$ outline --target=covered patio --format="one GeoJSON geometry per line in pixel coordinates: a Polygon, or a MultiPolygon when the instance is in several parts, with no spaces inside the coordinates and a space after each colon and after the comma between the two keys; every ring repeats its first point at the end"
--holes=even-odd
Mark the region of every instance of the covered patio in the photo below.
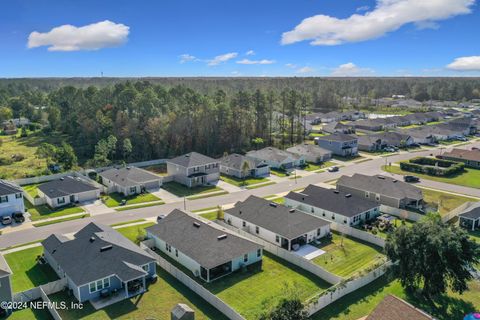
{"type": "Polygon", "coordinates": [[[215,280],[231,273],[232,271],[232,260],[212,268],[208,269],[201,267],[201,276],[205,281],[209,282],[215,280]]]}
{"type": "Polygon", "coordinates": [[[115,289],[111,289],[107,288],[101,291],[99,297],[89,301],[96,310],[101,309],[105,307],[140,294],[146,292],[146,281],[145,276],[140,276],[140,277],[122,282],[121,288],[115,289]]]}

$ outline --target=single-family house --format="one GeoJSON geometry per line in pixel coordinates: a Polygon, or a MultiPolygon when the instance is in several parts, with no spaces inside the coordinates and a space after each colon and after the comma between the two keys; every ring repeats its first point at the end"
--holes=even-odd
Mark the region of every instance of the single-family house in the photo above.
{"type": "MultiPolygon", "coordinates": [[[[0,302],[7,303],[11,303],[13,300],[13,294],[11,282],[11,278],[13,273],[7,262],[2,254],[0,252],[0,302]]],[[[0,304],[0,310],[5,314],[9,314],[14,310],[9,309],[9,305],[0,304]]]]}
{"type": "Polygon", "coordinates": [[[387,118],[390,122],[395,124],[395,126],[399,126],[401,127],[410,125],[411,123],[409,119],[403,116],[395,116],[387,118]]]}
{"type": "Polygon", "coordinates": [[[422,310],[415,307],[404,300],[397,297],[393,295],[389,294],[376,306],[370,314],[360,319],[367,320],[432,320],[436,319],[426,313],[422,310]]]}
{"type": "Polygon", "coordinates": [[[316,125],[320,124],[322,119],[323,113],[312,113],[305,116],[305,121],[307,121],[311,123],[312,125],[316,125]]]}
{"type": "Polygon", "coordinates": [[[432,131],[425,127],[421,127],[419,128],[414,128],[406,130],[404,130],[400,131],[406,134],[407,134],[411,137],[412,137],[414,143],[421,144],[426,144],[435,143],[436,139],[432,133],[432,131]]]}
{"type": "Polygon", "coordinates": [[[373,136],[382,140],[382,141],[386,146],[403,147],[407,147],[414,143],[413,139],[410,135],[398,132],[392,131],[387,131],[389,132],[385,132],[374,134],[373,136]]]}
{"type": "Polygon", "coordinates": [[[289,207],[298,209],[311,214],[330,221],[351,226],[360,224],[377,217],[380,213],[380,205],[369,199],[337,190],[324,188],[313,185],[310,185],[301,192],[290,192],[285,198],[285,205],[289,207]]]}
{"type": "Polygon", "coordinates": [[[330,223],[327,221],[316,216],[275,203],[266,200],[252,195],[244,201],[240,201],[235,204],[233,208],[225,210],[224,215],[224,220],[228,224],[252,234],[284,249],[296,251],[303,245],[324,237],[330,233],[330,223]]]}
{"type": "Polygon", "coordinates": [[[364,112],[359,111],[355,110],[350,110],[352,111],[347,111],[343,112],[343,120],[348,120],[353,121],[366,118],[366,116],[364,112]]]}
{"type": "Polygon", "coordinates": [[[459,224],[460,226],[473,231],[476,229],[480,229],[480,202],[467,202],[461,206],[460,211],[458,215],[459,219],[459,224]]]}
{"type": "Polygon", "coordinates": [[[370,135],[364,135],[358,136],[358,149],[362,151],[373,152],[382,150],[386,145],[382,140],[382,139],[372,134],[368,134],[370,135]]]}
{"type": "Polygon", "coordinates": [[[370,131],[380,131],[384,129],[382,124],[376,121],[376,119],[366,119],[364,120],[360,120],[356,121],[351,124],[350,125],[354,126],[358,131],[358,129],[370,131]]]}
{"type": "Polygon", "coordinates": [[[287,151],[302,157],[308,162],[313,163],[318,163],[326,161],[331,159],[332,153],[330,150],[325,149],[313,144],[300,144],[289,148],[288,147],[287,151]]]}
{"type": "Polygon", "coordinates": [[[102,184],[108,187],[108,193],[117,192],[126,196],[135,194],[139,194],[150,189],[158,189],[162,184],[162,177],[159,176],[143,169],[132,166],[126,166],[128,167],[112,168],[98,174],[101,178],[102,184]]]}
{"type": "Polygon", "coordinates": [[[480,169],[480,150],[478,149],[467,150],[455,148],[448,152],[444,152],[442,155],[438,156],[438,158],[465,163],[466,166],[473,168],[480,169]]]}
{"type": "Polygon", "coordinates": [[[146,228],[148,238],[153,240],[155,248],[171,258],[192,272],[195,277],[199,277],[206,282],[210,282],[252,264],[261,264],[263,252],[262,246],[245,238],[236,235],[229,230],[221,227],[210,221],[205,221],[197,217],[175,209],[164,218],[159,221],[156,225],[146,228]]]}
{"type": "Polygon", "coordinates": [[[332,111],[321,115],[321,122],[323,123],[327,123],[335,121],[340,121],[344,119],[343,113],[335,111],[332,111]]]}
{"type": "Polygon", "coordinates": [[[45,201],[51,208],[55,208],[65,206],[71,204],[96,200],[100,197],[100,189],[92,185],[77,177],[67,176],[62,178],[44,183],[38,186],[38,196],[45,199],[45,201]]]}
{"type": "Polygon", "coordinates": [[[379,175],[370,176],[362,174],[356,173],[352,176],[342,176],[337,182],[337,190],[377,202],[383,206],[405,209],[410,208],[416,209],[422,207],[423,197],[421,189],[412,185],[396,179],[379,175]]]}
{"type": "Polygon", "coordinates": [[[168,175],[173,177],[173,180],[189,187],[199,186],[216,183],[220,177],[220,161],[196,152],[191,152],[166,161],[168,175]]]}
{"type": "Polygon", "coordinates": [[[262,160],[255,159],[244,155],[234,153],[225,156],[219,159],[220,163],[220,172],[223,174],[235,177],[242,179],[248,177],[259,177],[268,176],[270,172],[270,169],[266,161],[262,160]]]}
{"type": "Polygon", "coordinates": [[[322,130],[324,132],[333,134],[334,133],[339,133],[350,134],[355,133],[355,127],[351,125],[347,125],[340,122],[330,122],[330,123],[323,125],[322,130]]]}
{"type": "Polygon", "coordinates": [[[272,147],[267,147],[262,149],[254,151],[249,151],[246,155],[251,158],[259,160],[264,161],[268,164],[270,168],[278,169],[288,171],[292,171],[296,167],[303,166],[305,163],[305,158],[296,154],[286,151],[282,150],[272,147]]]}
{"type": "Polygon", "coordinates": [[[316,137],[315,140],[318,146],[331,151],[335,155],[344,156],[342,157],[356,156],[358,153],[358,139],[354,136],[341,133],[336,133],[326,136],[316,137]]]}
{"type": "Polygon", "coordinates": [[[17,127],[14,123],[10,122],[5,122],[2,124],[2,128],[3,134],[8,135],[13,135],[17,133],[18,131],[17,127]]]}
{"type": "Polygon", "coordinates": [[[41,242],[44,249],[44,258],[60,278],[66,278],[68,287],[76,299],[80,302],[90,301],[94,307],[103,306],[144,293],[147,289],[146,282],[156,276],[156,268],[155,259],[111,227],[91,222],[71,237],[53,234],[41,242]],[[102,299],[108,297],[108,303],[102,303],[102,299]]]}
{"type": "Polygon", "coordinates": [[[23,213],[25,210],[23,196],[23,190],[18,186],[12,183],[5,180],[0,180],[0,217],[5,216],[10,216],[14,213],[19,212],[23,213]]]}

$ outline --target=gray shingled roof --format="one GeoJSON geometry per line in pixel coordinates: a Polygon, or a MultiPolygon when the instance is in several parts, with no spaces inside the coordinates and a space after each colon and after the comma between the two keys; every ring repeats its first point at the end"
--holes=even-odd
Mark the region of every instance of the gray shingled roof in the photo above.
{"type": "Polygon", "coordinates": [[[3,180],[0,179],[0,196],[8,195],[16,193],[23,192],[22,188],[10,182],[3,180]]]}
{"type": "Polygon", "coordinates": [[[342,176],[337,182],[337,190],[340,186],[344,186],[359,190],[367,191],[380,194],[397,199],[401,199],[406,198],[415,200],[419,200],[423,199],[422,190],[410,184],[392,178],[379,175],[369,176],[356,173],[351,177],[347,176],[342,176]]]}
{"type": "Polygon", "coordinates": [[[298,210],[292,209],[282,205],[272,203],[262,198],[254,196],[250,196],[245,201],[236,203],[234,207],[224,211],[227,213],[253,224],[268,230],[288,239],[293,239],[310,231],[315,230],[323,226],[330,224],[330,222],[298,210]]]}
{"type": "Polygon", "coordinates": [[[476,219],[480,218],[480,202],[469,202],[465,204],[465,207],[459,215],[461,217],[469,218],[472,219],[476,219]]]}
{"type": "Polygon", "coordinates": [[[259,150],[247,152],[247,156],[253,157],[257,159],[268,160],[278,162],[282,162],[289,157],[293,159],[297,160],[300,158],[298,155],[282,150],[272,147],[267,147],[259,150]]]}
{"type": "Polygon", "coordinates": [[[263,161],[242,155],[233,153],[219,159],[217,160],[221,162],[221,165],[239,170],[242,170],[243,163],[246,162],[248,163],[250,168],[252,169],[262,165],[266,165],[264,161],[263,161]]]}
{"type": "Polygon", "coordinates": [[[115,274],[123,281],[128,281],[146,274],[139,266],[156,261],[132,242],[110,227],[94,223],[90,223],[74,235],[75,238],[71,240],[61,236],[53,234],[43,241],[42,244],[45,250],[50,253],[55,260],[76,285],[82,285],[115,274]],[[101,248],[112,245],[111,249],[101,251],[101,248]]]}
{"type": "Polygon", "coordinates": [[[357,138],[351,135],[349,135],[341,133],[335,133],[330,135],[317,137],[316,136],[317,140],[324,141],[333,141],[344,142],[348,141],[357,140],[357,138]]]}
{"type": "Polygon", "coordinates": [[[185,154],[172,159],[167,160],[167,162],[182,166],[188,168],[188,167],[192,167],[210,164],[214,163],[218,163],[218,160],[217,160],[196,152],[191,152],[186,154],[185,154]]]}
{"type": "Polygon", "coordinates": [[[97,188],[83,181],[78,178],[69,176],[56,180],[50,181],[42,184],[38,186],[38,189],[44,193],[47,197],[52,198],[62,197],[84,192],[95,190],[97,190],[97,188]]]}
{"type": "Polygon", "coordinates": [[[316,145],[310,144],[300,144],[295,146],[294,146],[287,149],[287,151],[296,154],[300,156],[306,156],[310,155],[319,156],[331,155],[332,152],[329,150],[327,150],[316,145]]]}
{"type": "Polygon", "coordinates": [[[441,157],[448,157],[467,160],[472,161],[476,161],[480,162],[480,150],[471,150],[457,149],[455,148],[448,152],[443,153],[441,157]]]}
{"type": "Polygon", "coordinates": [[[293,192],[287,194],[286,198],[294,200],[303,203],[348,217],[352,217],[359,214],[370,210],[380,206],[377,203],[354,195],[350,195],[347,193],[341,191],[323,188],[313,185],[309,185],[305,190],[299,193],[293,192]]]}
{"type": "Polygon", "coordinates": [[[145,229],[151,234],[167,243],[200,264],[205,268],[210,269],[239,257],[243,257],[243,255],[261,248],[262,246],[244,238],[234,235],[231,231],[218,227],[212,222],[205,222],[176,208],[157,224],[145,229]],[[227,235],[226,239],[217,239],[222,235],[227,235]],[[198,227],[193,224],[197,223],[198,227]]]}
{"type": "Polygon", "coordinates": [[[3,255],[4,254],[0,254],[0,278],[13,274],[13,273],[3,255]]]}
{"type": "Polygon", "coordinates": [[[134,185],[140,185],[140,184],[162,179],[161,177],[145,170],[135,167],[123,167],[121,168],[113,168],[100,173],[100,176],[112,181],[118,185],[125,187],[128,187],[134,185]]]}

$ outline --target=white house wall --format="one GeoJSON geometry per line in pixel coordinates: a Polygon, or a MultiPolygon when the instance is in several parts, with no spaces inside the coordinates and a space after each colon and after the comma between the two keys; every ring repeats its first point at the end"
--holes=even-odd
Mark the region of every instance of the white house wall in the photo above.
{"type": "Polygon", "coordinates": [[[9,194],[8,196],[7,194],[8,200],[8,202],[4,202],[0,203],[0,216],[9,215],[16,212],[25,212],[23,197],[18,198],[17,199],[15,194],[9,194]]]}

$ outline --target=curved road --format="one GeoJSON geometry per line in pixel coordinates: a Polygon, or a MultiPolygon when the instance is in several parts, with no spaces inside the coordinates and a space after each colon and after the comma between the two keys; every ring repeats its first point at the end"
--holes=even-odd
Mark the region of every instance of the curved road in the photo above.
{"type": "MultiPolygon", "coordinates": [[[[336,173],[325,172],[298,178],[296,182],[292,180],[287,180],[271,185],[256,189],[244,190],[219,196],[194,200],[185,201],[186,209],[190,211],[220,205],[228,205],[245,199],[252,194],[261,197],[278,194],[305,187],[310,184],[315,184],[336,179],[343,175],[351,175],[355,173],[392,175],[382,171],[381,166],[386,164],[408,159],[416,156],[437,155],[441,153],[441,149],[435,149],[411,153],[407,152],[387,157],[377,157],[371,160],[359,163],[347,163],[336,173]]],[[[94,221],[108,225],[143,218],[148,218],[171,212],[175,208],[184,209],[184,201],[156,206],[102,214],[83,219],[68,221],[30,229],[22,229],[4,234],[0,236],[0,248],[11,246],[43,239],[54,233],[64,234],[75,232],[90,222],[94,221]]],[[[471,188],[422,179],[420,185],[427,187],[473,196],[480,197],[480,190],[471,188]]],[[[460,148],[480,147],[480,140],[460,148]]]]}

